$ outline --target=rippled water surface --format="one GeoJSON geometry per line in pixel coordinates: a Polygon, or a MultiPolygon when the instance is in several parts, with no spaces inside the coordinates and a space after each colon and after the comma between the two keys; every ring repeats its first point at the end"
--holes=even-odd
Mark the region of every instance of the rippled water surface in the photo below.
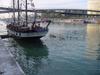
{"type": "Polygon", "coordinates": [[[26,74],[27,75],[100,75],[100,25],[92,24],[85,25],[81,25],[77,24],[78,25],[72,25],[57,23],[53,24],[52,23],[49,27],[49,31],[47,35],[39,40],[22,41],[10,39],[6,39],[4,40],[5,44],[14,56],[19,63],[22,68],[26,74]]]}

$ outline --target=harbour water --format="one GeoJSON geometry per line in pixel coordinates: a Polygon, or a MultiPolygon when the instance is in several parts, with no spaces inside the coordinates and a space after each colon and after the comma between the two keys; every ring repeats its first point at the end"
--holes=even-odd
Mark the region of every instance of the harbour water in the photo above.
{"type": "MultiPolygon", "coordinates": [[[[5,46],[7,46],[10,51],[14,56],[14,57],[18,62],[21,67],[26,74],[27,75],[100,75],[100,25],[96,24],[87,24],[89,25],[81,24],[77,24],[71,25],[73,24],[58,23],[54,23],[49,26],[49,31],[47,35],[39,40],[35,40],[23,41],[15,40],[10,38],[8,39],[4,39],[5,46]]],[[[4,32],[4,30],[2,31],[1,29],[0,34],[4,32]]],[[[2,26],[1,24],[0,28],[2,26]]]]}

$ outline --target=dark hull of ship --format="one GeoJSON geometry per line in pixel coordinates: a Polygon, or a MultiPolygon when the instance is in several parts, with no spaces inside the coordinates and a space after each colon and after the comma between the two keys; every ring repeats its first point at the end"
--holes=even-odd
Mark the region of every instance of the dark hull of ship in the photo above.
{"type": "Polygon", "coordinates": [[[40,39],[40,38],[45,36],[47,34],[48,30],[47,30],[40,32],[33,32],[35,31],[27,32],[20,32],[14,31],[10,29],[7,28],[8,35],[13,38],[16,39],[28,40],[31,39],[29,40],[34,39],[40,39]]]}

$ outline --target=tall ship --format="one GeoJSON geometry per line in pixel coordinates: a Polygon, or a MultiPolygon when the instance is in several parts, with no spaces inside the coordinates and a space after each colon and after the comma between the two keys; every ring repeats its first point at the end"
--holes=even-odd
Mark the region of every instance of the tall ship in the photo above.
{"type": "Polygon", "coordinates": [[[45,20],[43,19],[38,19],[37,21],[37,13],[35,9],[34,7],[34,3],[33,6],[34,9],[31,10],[31,13],[34,13],[33,18],[30,19],[33,21],[29,21],[28,18],[30,18],[28,14],[30,12],[28,8],[28,0],[26,0],[24,1],[24,5],[25,9],[21,8],[20,4],[21,5],[22,5],[20,1],[23,1],[21,0],[13,0],[13,4],[12,2],[13,6],[13,21],[9,24],[7,26],[7,31],[9,36],[15,38],[21,39],[25,39],[34,38],[32,39],[36,38],[40,38],[44,36],[48,33],[48,26],[50,25],[51,21],[46,19],[45,20]],[[23,16],[25,17],[23,21],[21,17],[21,12],[22,13],[26,14],[23,16]],[[18,2],[17,3],[17,5],[14,3],[18,2]],[[16,19],[16,15],[17,13],[17,17],[16,19]],[[17,8],[15,7],[17,6],[17,8]]]}

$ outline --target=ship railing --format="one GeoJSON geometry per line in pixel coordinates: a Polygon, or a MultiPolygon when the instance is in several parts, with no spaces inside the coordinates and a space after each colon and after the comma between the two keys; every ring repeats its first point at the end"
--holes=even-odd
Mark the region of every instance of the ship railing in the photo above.
{"type": "Polygon", "coordinates": [[[38,32],[47,31],[47,29],[45,28],[43,28],[39,26],[32,26],[31,29],[28,27],[19,26],[15,26],[10,24],[10,25],[7,26],[8,29],[18,32],[38,32]]]}

